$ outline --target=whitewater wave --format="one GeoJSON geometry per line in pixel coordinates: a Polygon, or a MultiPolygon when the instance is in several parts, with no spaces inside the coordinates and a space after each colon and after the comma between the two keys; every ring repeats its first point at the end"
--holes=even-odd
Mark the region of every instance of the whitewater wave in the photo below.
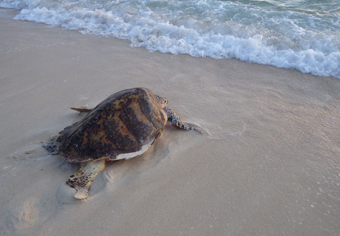
{"type": "Polygon", "coordinates": [[[66,28],[84,33],[126,39],[131,41],[131,45],[135,47],[144,47],[151,51],[176,54],[188,54],[195,57],[204,57],[208,56],[216,59],[227,58],[235,58],[249,62],[271,65],[282,68],[296,69],[306,73],[322,76],[332,76],[340,78],[340,24],[338,19],[332,16],[320,18],[314,15],[289,11],[270,11],[249,5],[227,1],[200,1],[196,2],[184,1],[155,1],[147,0],[136,2],[131,0],[112,2],[103,0],[90,2],[86,1],[16,0],[7,0],[0,2],[0,7],[17,8],[22,10],[14,19],[32,21],[66,28]]]}

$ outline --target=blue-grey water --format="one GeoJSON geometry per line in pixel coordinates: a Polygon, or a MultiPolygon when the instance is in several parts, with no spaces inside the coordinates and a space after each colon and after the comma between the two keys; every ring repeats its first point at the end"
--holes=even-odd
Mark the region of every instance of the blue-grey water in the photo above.
{"type": "Polygon", "coordinates": [[[330,0],[243,0],[236,1],[196,0],[106,0],[0,0],[0,7],[20,9],[20,13],[14,19],[25,20],[44,23],[86,33],[130,40],[132,46],[145,47],[149,50],[177,54],[188,54],[196,57],[229,58],[236,58],[244,61],[271,65],[282,68],[291,68],[321,76],[332,76],[340,78],[340,1],[330,0]]]}

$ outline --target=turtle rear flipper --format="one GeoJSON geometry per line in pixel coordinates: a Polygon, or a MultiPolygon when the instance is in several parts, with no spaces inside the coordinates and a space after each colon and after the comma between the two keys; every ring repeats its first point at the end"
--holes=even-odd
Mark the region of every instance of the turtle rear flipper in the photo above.
{"type": "Polygon", "coordinates": [[[46,142],[42,144],[43,148],[48,151],[48,153],[52,155],[56,155],[59,154],[58,147],[59,144],[56,142],[52,141],[50,142],[46,142]]]}
{"type": "Polygon", "coordinates": [[[82,108],[84,107],[78,108],[70,107],[70,109],[80,112],[89,112],[93,110],[94,109],[82,108]]]}
{"type": "Polygon", "coordinates": [[[48,151],[49,154],[54,155],[59,154],[58,147],[59,143],[56,141],[57,137],[58,136],[53,136],[55,137],[50,138],[50,140],[46,142],[45,141],[42,145],[44,149],[48,151]]]}
{"type": "Polygon", "coordinates": [[[76,189],[77,193],[73,196],[78,199],[85,199],[88,197],[90,188],[92,183],[95,178],[105,167],[105,160],[95,160],[97,161],[92,161],[85,163],[75,175],[71,175],[67,181],[66,184],[67,184],[71,187],[76,189]]]}

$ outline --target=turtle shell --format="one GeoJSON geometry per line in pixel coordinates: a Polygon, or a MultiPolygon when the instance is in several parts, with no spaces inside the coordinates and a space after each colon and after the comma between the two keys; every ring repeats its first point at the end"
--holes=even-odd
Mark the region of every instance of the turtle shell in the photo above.
{"type": "Polygon", "coordinates": [[[62,158],[66,161],[71,162],[84,162],[101,159],[112,160],[118,160],[120,154],[135,153],[141,150],[146,145],[152,145],[155,140],[160,136],[165,126],[167,119],[166,114],[160,104],[159,100],[153,92],[147,89],[141,88],[134,88],[121,91],[114,94],[109,97],[96,106],[90,113],[81,120],[61,131],[60,136],[56,139],[59,144],[58,149],[62,158]]]}

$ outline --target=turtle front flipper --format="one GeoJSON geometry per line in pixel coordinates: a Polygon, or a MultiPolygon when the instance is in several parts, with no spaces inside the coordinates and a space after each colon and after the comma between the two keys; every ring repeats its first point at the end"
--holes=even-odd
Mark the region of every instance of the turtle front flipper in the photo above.
{"type": "Polygon", "coordinates": [[[208,132],[203,129],[199,126],[191,123],[186,123],[186,125],[188,125],[190,130],[194,130],[200,133],[205,135],[209,135],[208,132]]]}
{"type": "Polygon", "coordinates": [[[169,122],[169,123],[178,127],[185,130],[194,130],[202,134],[207,135],[209,134],[203,129],[199,126],[191,123],[187,123],[182,120],[179,118],[174,118],[173,120],[169,122]]]}
{"type": "Polygon", "coordinates": [[[98,160],[94,161],[91,161],[87,163],[84,163],[85,165],[81,167],[79,171],[74,175],[70,176],[66,183],[71,187],[76,189],[77,193],[73,196],[78,199],[85,199],[88,197],[90,188],[92,183],[95,178],[105,167],[105,160],[98,160]]]}
{"type": "Polygon", "coordinates": [[[194,124],[184,122],[171,108],[166,107],[164,108],[163,108],[167,114],[169,123],[171,125],[173,125],[185,130],[194,130],[202,134],[207,135],[209,134],[199,126],[194,124]]]}

